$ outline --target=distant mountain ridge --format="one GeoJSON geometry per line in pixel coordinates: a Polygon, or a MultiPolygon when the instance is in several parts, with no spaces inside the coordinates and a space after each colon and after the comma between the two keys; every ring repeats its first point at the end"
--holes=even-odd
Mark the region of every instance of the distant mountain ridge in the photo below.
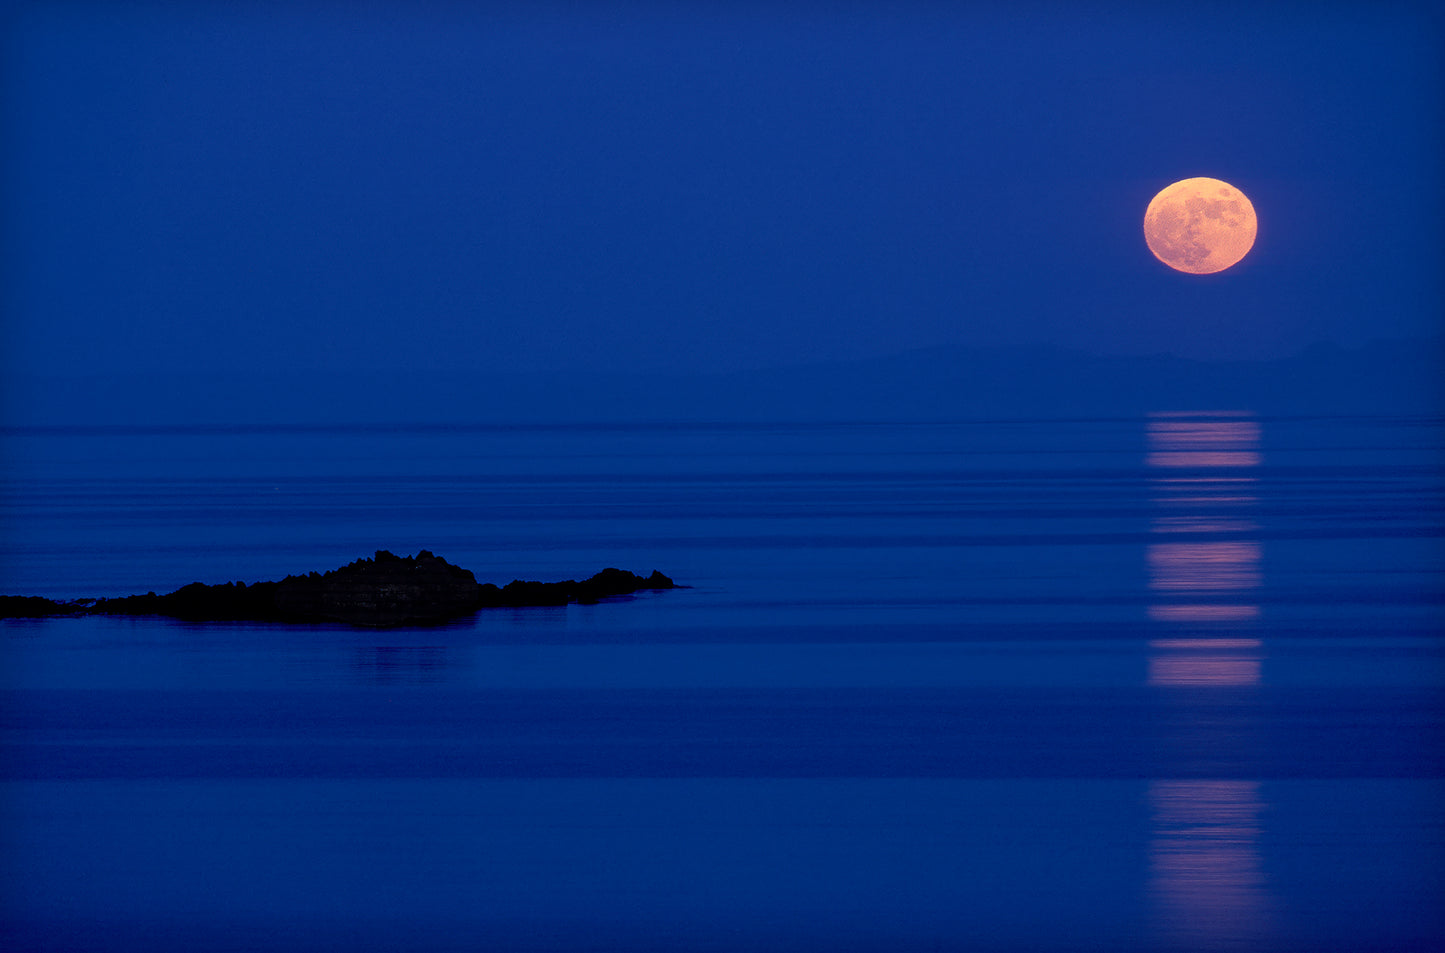
{"type": "Polygon", "coordinates": [[[1056,347],[996,348],[942,346],[859,360],[716,374],[618,373],[471,374],[453,371],[431,374],[385,372],[200,375],[163,374],[11,379],[1,418],[6,426],[208,425],[605,422],[616,423],[667,422],[859,421],[1136,415],[1154,411],[1235,408],[1267,415],[1445,413],[1445,337],[1422,340],[1378,342],[1356,349],[1318,344],[1288,358],[1264,361],[1198,361],[1172,356],[1101,356],[1056,347]]]}
{"type": "MultiPolygon", "coordinates": [[[[1198,361],[1170,355],[1107,357],[1053,347],[1002,349],[940,347],[903,353],[854,364],[843,373],[822,368],[811,382],[825,398],[812,408],[826,414],[826,406],[851,408],[857,415],[933,419],[960,417],[1078,416],[1212,408],[1248,409],[1264,414],[1440,412],[1445,395],[1445,339],[1420,342],[1382,342],[1357,350],[1319,344],[1288,358],[1266,361],[1198,361]]],[[[777,384],[777,374],[761,375],[753,386],[777,384]]],[[[806,370],[789,384],[809,379],[806,370]]]]}

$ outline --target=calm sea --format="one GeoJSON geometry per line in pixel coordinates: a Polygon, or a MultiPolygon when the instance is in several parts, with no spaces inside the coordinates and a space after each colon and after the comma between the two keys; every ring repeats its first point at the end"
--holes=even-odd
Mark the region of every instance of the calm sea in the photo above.
{"type": "Polygon", "coordinates": [[[1427,950],[1445,945],[1445,704],[1443,420],[1430,418],[1278,419],[1204,410],[1136,419],[798,426],[475,427],[9,430],[0,442],[0,591],[62,598],[124,594],[333,568],[377,550],[433,551],[489,580],[581,578],[607,566],[668,573],[687,588],[583,607],[491,611],[445,627],[381,630],[90,618],[1,621],[0,946],[7,950],[628,950],[1231,950],[1427,950]]]}

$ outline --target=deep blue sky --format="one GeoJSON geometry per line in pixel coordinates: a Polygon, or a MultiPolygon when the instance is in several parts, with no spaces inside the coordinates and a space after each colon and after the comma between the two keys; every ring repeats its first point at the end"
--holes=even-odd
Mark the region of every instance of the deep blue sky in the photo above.
{"type": "Polygon", "coordinates": [[[3,91],[4,367],[7,372],[105,369],[201,371],[732,368],[861,356],[939,344],[1059,344],[1108,354],[1166,351],[1193,357],[1284,355],[1318,340],[1348,344],[1438,332],[1442,307],[1441,18],[1393,2],[1212,5],[1188,14],[1177,4],[604,4],[309,3],[82,4],[50,0],[6,7],[3,91]],[[1167,182],[1198,174],[1227,179],[1250,195],[1261,218],[1257,246],[1237,269],[1206,278],[1173,274],[1149,256],[1139,226],[1147,200],[1167,182]]]}

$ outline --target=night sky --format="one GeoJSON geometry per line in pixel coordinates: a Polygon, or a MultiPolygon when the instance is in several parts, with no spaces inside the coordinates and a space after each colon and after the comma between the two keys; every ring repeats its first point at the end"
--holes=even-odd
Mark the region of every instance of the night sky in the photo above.
{"type": "Polygon", "coordinates": [[[722,370],[854,358],[938,345],[1059,345],[1104,354],[1172,353],[1195,358],[1285,356],[1318,341],[1347,345],[1438,333],[1442,308],[1441,17],[1418,5],[1373,2],[1211,5],[1190,14],[1178,4],[312,3],[85,4],[50,1],[7,6],[3,55],[4,370],[9,374],[106,371],[252,374],[275,371],[722,370]],[[1226,179],[1251,197],[1261,220],[1255,250],[1237,268],[1206,278],[1173,273],[1151,257],[1140,233],[1145,204],[1166,183],[1199,174],[1226,179]]]}

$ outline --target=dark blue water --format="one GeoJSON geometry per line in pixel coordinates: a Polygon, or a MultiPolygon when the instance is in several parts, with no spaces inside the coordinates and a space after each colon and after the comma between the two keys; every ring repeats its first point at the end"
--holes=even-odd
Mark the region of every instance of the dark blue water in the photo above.
{"type": "Polygon", "coordinates": [[[1218,412],[1121,420],[841,426],[471,427],[9,431],[0,445],[0,590],[61,598],[122,594],[336,567],[375,550],[432,550],[490,580],[580,578],[606,566],[664,571],[690,587],[585,607],[491,611],[449,626],[385,631],[99,618],[3,621],[2,946],[19,950],[1427,950],[1445,943],[1445,696],[1444,422],[1437,419],[1268,419],[1218,412]]]}

